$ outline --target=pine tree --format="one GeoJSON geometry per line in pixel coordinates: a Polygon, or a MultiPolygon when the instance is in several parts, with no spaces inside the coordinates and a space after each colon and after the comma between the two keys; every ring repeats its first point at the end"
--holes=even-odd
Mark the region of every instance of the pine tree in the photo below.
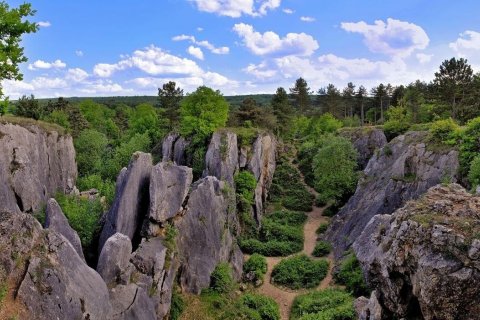
{"type": "Polygon", "coordinates": [[[353,117],[354,111],[353,109],[354,105],[355,86],[352,82],[350,82],[346,85],[348,86],[343,89],[342,95],[344,102],[344,115],[345,119],[348,116],[353,117]]]}
{"type": "Polygon", "coordinates": [[[163,84],[162,88],[158,88],[159,105],[164,111],[165,116],[168,118],[169,122],[170,129],[173,129],[177,127],[179,122],[180,116],[180,102],[183,98],[183,89],[176,87],[176,83],[174,81],[170,81],[167,83],[163,84]]]}
{"type": "Polygon", "coordinates": [[[326,92],[326,111],[338,117],[341,116],[342,111],[341,108],[341,96],[340,92],[333,84],[329,84],[327,87],[326,92]]]}
{"type": "Polygon", "coordinates": [[[295,101],[295,105],[298,111],[302,114],[306,113],[309,110],[310,106],[310,99],[309,95],[311,94],[310,88],[308,86],[307,81],[302,78],[298,78],[295,83],[295,86],[292,88],[290,88],[290,93],[292,97],[295,101]]]}
{"type": "Polygon", "coordinates": [[[271,101],[271,105],[273,112],[277,119],[277,133],[283,134],[287,132],[290,128],[294,112],[289,102],[288,95],[284,88],[278,87],[276,92],[271,101]]]}
{"type": "Polygon", "coordinates": [[[363,126],[365,122],[365,113],[364,109],[365,99],[367,95],[367,89],[363,86],[361,85],[358,90],[355,97],[356,97],[356,99],[359,106],[360,104],[360,111],[361,125],[363,126]]]}

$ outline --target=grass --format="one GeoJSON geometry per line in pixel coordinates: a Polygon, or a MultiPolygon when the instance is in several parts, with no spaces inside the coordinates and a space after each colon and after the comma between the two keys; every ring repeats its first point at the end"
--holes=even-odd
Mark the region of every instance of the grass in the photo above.
{"type": "Polygon", "coordinates": [[[331,244],[325,241],[319,241],[316,245],[312,253],[313,256],[318,257],[322,257],[327,255],[331,252],[332,248],[331,244]]]}
{"type": "Polygon", "coordinates": [[[272,272],[272,282],[275,284],[292,289],[311,288],[318,286],[328,273],[329,263],[327,260],[314,260],[303,254],[291,257],[290,257],[283,260],[275,266],[272,272]]]}
{"type": "Polygon", "coordinates": [[[320,291],[316,291],[295,297],[291,311],[290,320],[352,320],[356,319],[353,304],[354,298],[348,293],[340,289],[333,289],[331,288],[320,291]]]}
{"type": "Polygon", "coordinates": [[[337,273],[333,274],[336,282],[345,286],[347,291],[351,292],[355,296],[369,296],[369,290],[365,282],[361,268],[358,260],[353,252],[350,252],[341,262],[337,273]]]}

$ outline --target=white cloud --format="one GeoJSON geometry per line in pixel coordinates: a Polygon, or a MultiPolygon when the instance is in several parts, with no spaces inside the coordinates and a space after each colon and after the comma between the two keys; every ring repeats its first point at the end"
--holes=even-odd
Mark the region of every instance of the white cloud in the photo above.
{"type": "Polygon", "coordinates": [[[65,68],[67,64],[62,61],[57,59],[53,62],[46,62],[42,60],[38,60],[28,66],[28,68],[29,70],[48,69],[56,68],[57,69],[65,68]]]}
{"type": "Polygon", "coordinates": [[[351,22],[342,22],[341,27],[348,32],[359,33],[364,36],[364,42],[372,52],[381,53],[393,56],[398,56],[405,57],[411,55],[414,50],[425,49],[429,43],[429,38],[424,29],[417,25],[407,22],[388,18],[386,23],[381,20],[377,20],[372,26],[362,21],[353,23],[351,22]]]}
{"type": "Polygon", "coordinates": [[[37,23],[39,27],[44,27],[42,28],[49,27],[51,26],[51,23],[48,21],[41,21],[37,23]]]}
{"type": "Polygon", "coordinates": [[[279,7],[281,3],[281,0],[207,0],[189,0],[196,5],[197,9],[204,12],[213,13],[222,16],[226,16],[234,18],[242,17],[242,15],[259,16],[266,15],[269,10],[273,10],[279,7]],[[259,5],[257,8],[256,4],[259,5]]]}
{"type": "Polygon", "coordinates": [[[80,68],[74,68],[72,69],[68,69],[68,70],[65,77],[68,81],[69,80],[76,82],[81,82],[88,78],[88,76],[89,76],[87,72],[80,68]]]}
{"type": "Polygon", "coordinates": [[[63,79],[57,77],[55,78],[42,77],[38,77],[34,79],[33,79],[31,83],[35,89],[62,89],[67,87],[67,82],[63,79]]]}
{"type": "Polygon", "coordinates": [[[424,64],[430,62],[432,59],[433,55],[431,54],[417,53],[416,56],[417,60],[422,64],[424,64]]]}
{"type": "Polygon", "coordinates": [[[480,33],[475,31],[468,30],[462,33],[461,33],[459,37],[456,41],[449,44],[449,47],[459,54],[463,55],[467,52],[476,51],[480,50],[480,33]]]}
{"type": "Polygon", "coordinates": [[[76,50],[75,52],[76,56],[81,57],[85,56],[84,55],[84,52],[80,50],[76,50]]]}
{"type": "Polygon", "coordinates": [[[301,16],[300,19],[301,21],[306,22],[312,22],[316,21],[316,19],[312,17],[306,16],[301,16]]]}
{"type": "Polygon", "coordinates": [[[198,27],[196,29],[198,32],[202,32],[204,29],[202,27],[198,27]]]}
{"type": "Polygon", "coordinates": [[[251,75],[252,75],[258,79],[262,79],[263,80],[271,78],[277,75],[277,70],[271,69],[268,67],[266,62],[263,62],[257,65],[253,64],[249,64],[246,68],[243,69],[243,71],[251,75]]]}
{"type": "Polygon", "coordinates": [[[289,8],[286,8],[282,10],[285,14],[293,14],[295,11],[289,8]]]}
{"type": "Polygon", "coordinates": [[[310,55],[319,48],[318,42],[311,36],[304,33],[288,33],[285,37],[281,38],[275,33],[271,31],[268,31],[262,34],[254,30],[251,25],[242,23],[238,24],[235,24],[233,29],[243,40],[244,45],[254,54],[258,55],[286,56],[291,55],[306,56],[310,55]]]}
{"type": "Polygon", "coordinates": [[[211,52],[215,54],[228,54],[230,51],[229,47],[224,46],[222,47],[216,47],[209,42],[205,40],[201,41],[196,40],[195,36],[181,34],[183,35],[179,35],[172,38],[173,41],[189,41],[193,44],[203,47],[207,49],[211,52]]]}
{"type": "Polygon", "coordinates": [[[187,50],[188,53],[196,58],[200,60],[204,60],[204,55],[202,51],[199,47],[189,46],[187,50]]]}

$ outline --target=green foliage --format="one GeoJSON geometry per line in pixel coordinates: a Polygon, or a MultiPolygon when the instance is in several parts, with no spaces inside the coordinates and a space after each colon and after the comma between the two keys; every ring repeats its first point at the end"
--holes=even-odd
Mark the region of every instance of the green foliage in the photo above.
{"type": "Polygon", "coordinates": [[[294,88],[290,88],[290,93],[295,102],[294,101],[294,105],[301,114],[302,114],[307,111],[310,107],[310,98],[309,96],[311,92],[306,81],[302,78],[301,77],[296,80],[294,88]]]}
{"type": "Polygon", "coordinates": [[[4,282],[0,284],[0,307],[2,306],[3,302],[6,297],[8,293],[8,286],[7,282],[4,282]]]}
{"type": "Polygon", "coordinates": [[[359,262],[354,253],[348,254],[341,263],[338,272],[334,275],[336,281],[340,284],[345,285],[347,291],[351,292],[355,296],[368,296],[369,292],[368,288],[364,280],[362,271],[359,262]]]}
{"type": "Polygon", "coordinates": [[[331,244],[325,241],[319,241],[316,245],[312,253],[313,256],[318,257],[322,257],[327,255],[331,252],[332,248],[331,244]]]}
{"type": "Polygon", "coordinates": [[[77,186],[81,191],[92,189],[97,189],[101,196],[105,196],[107,204],[111,204],[113,202],[115,194],[115,182],[112,180],[104,179],[98,174],[89,174],[91,175],[79,177],[77,181],[77,186]]]}
{"type": "Polygon", "coordinates": [[[468,122],[464,130],[460,134],[461,141],[460,146],[460,152],[459,156],[460,164],[460,175],[463,177],[467,177],[470,169],[470,164],[480,151],[480,146],[478,142],[480,139],[480,117],[472,119],[468,122]]]}
{"type": "Polygon", "coordinates": [[[290,320],[352,320],[356,319],[353,305],[354,299],[350,294],[340,289],[329,288],[321,291],[316,291],[295,297],[291,311],[290,320]]]}
{"type": "Polygon", "coordinates": [[[218,264],[213,272],[212,271],[210,282],[210,287],[214,292],[221,293],[228,293],[232,291],[234,287],[234,281],[232,275],[232,271],[230,266],[227,262],[223,262],[218,264]]]}
{"type": "Polygon", "coordinates": [[[432,123],[429,130],[429,136],[432,141],[443,143],[449,145],[455,145],[456,141],[455,133],[458,131],[459,127],[456,123],[452,118],[449,118],[444,120],[438,120],[432,123]]]}
{"type": "Polygon", "coordinates": [[[245,275],[250,274],[248,273],[253,273],[254,275],[253,279],[250,279],[254,282],[258,280],[262,280],[263,281],[264,276],[267,271],[267,262],[265,257],[259,254],[255,253],[246,261],[243,267],[243,271],[245,275]]]}
{"type": "Polygon", "coordinates": [[[108,144],[108,139],[104,134],[92,129],[88,129],[81,132],[79,136],[74,141],[76,153],[76,159],[79,172],[84,175],[93,174],[91,173],[99,172],[104,164],[103,161],[103,155],[108,144]]]}
{"type": "Polygon", "coordinates": [[[317,228],[316,233],[317,234],[319,235],[324,233],[328,228],[329,224],[327,223],[323,223],[317,228]]]}
{"type": "Polygon", "coordinates": [[[314,140],[323,134],[328,133],[334,133],[343,126],[342,122],[338,120],[330,113],[326,113],[319,116],[309,118],[302,116],[296,119],[295,124],[297,133],[297,137],[301,138],[304,140],[314,140]]]}
{"type": "Polygon", "coordinates": [[[406,132],[409,128],[412,122],[411,116],[405,107],[392,107],[386,112],[386,116],[387,120],[384,124],[384,131],[386,135],[389,140],[393,138],[406,132]]]}
{"type": "Polygon", "coordinates": [[[176,87],[176,83],[174,81],[170,81],[162,85],[162,88],[158,88],[158,94],[160,107],[164,110],[165,115],[169,122],[170,130],[174,129],[178,124],[179,120],[179,116],[180,102],[183,98],[183,89],[176,87]]]}
{"type": "Polygon", "coordinates": [[[357,116],[356,115],[352,117],[347,117],[342,119],[341,121],[343,125],[343,127],[359,127],[361,124],[361,119],[357,116]]]}
{"type": "Polygon", "coordinates": [[[246,307],[252,311],[247,313],[243,315],[248,315],[248,319],[257,320],[280,320],[280,316],[279,307],[277,303],[272,298],[261,295],[246,293],[240,300],[242,305],[246,307]]]}
{"type": "MultiPolygon", "coordinates": [[[[3,100],[0,99],[0,116],[4,116],[9,110],[9,101],[8,97],[3,100]]],[[[0,97],[1,99],[1,95],[0,97]]]]}
{"type": "Polygon", "coordinates": [[[136,107],[134,111],[131,115],[129,119],[129,130],[131,135],[140,134],[148,134],[151,142],[159,140],[163,133],[160,130],[160,125],[156,110],[152,105],[148,104],[141,104],[136,107]]]}
{"type": "Polygon", "coordinates": [[[196,135],[202,138],[208,137],[211,134],[218,128],[225,126],[228,116],[229,105],[219,91],[215,91],[205,86],[201,86],[194,92],[188,95],[182,100],[180,110],[181,117],[180,124],[180,131],[182,135],[189,136],[196,135]]]}
{"type": "Polygon", "coordinates": [[[480,156],[476,156],[472,161],[470,165],[470,168],[468,174],[468,179],[473,188],[474,188],[480,185],[480,156]]]}
{"type": "Polygon", "coordinates": [[[169,314],[169,319],[172,320],[179,320],[186,306],[185,302],[180,294],[175,291],[172,294],[170,311],[169,314]]]}
{"type": "Polygon", "coordinates": [[[235,183],[238,202],[245,203],[252,205],[254,204],[254,194],[257,183],[255,176],[251,172],[243,170],[236,174],[234,178],[235,183]]]}
{"type": "Polygon", "coordinates": [[[328,136],[322,140],[320,148],[313,159],[313,169],[315,180],[315,188],[319,194],[318,198],[321,202],[326,203],[330,201],[337,202],[354,191],[358,179],[358,175],[356,171],[357,163],[357,153],[350,141],[342,137],[328,136]]]}
{"type": "Polygon", "coordinates": [[[71,227],[78,233],[83,247],[85,248],[89,247],[95,235],[99,230],[100,226],[99,221],[103,213],[103,208],[99,199],[93,201],[75,196],[66,195],[58,193],[55,198],[58,202],[68,220],[71,227]]]}
{"type": "Polygon", "coordinates": [[[66,129],[70,129],[71,125],[70,124],[68,115],[65,111],[59,110],[55,110],[43,118],[43,120],[49,122],[54,123],[66,129]]]}
{"type": "Polygon", "coordinates": [[[309,288],[313,288],[319,285],[322,280],[324,279],[328,272],[329,264],[327,260],[314,260],[303,254],[284,259],[278,264],[274,268],[272,272],[272,282],[278,285],[284,286],[292,289],[309,288]]]}
{"type": "MultiPolygon", "coordinates": [[[[31,97],[23,96],[17,101],[15,111],[14,109],[14,114],[17,116],[35,119],[35,120],[39,120],[43,114],[43,110],[39,104],[38,100],[35,99],[34,95],[29,96],[31,97]]],[[[1,9],[1,2],[0,7],[1,9]]]]}

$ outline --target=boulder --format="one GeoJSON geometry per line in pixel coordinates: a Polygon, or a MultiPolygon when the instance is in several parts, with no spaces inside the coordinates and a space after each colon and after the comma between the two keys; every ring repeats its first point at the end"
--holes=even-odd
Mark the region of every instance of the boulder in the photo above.
{"type": "Polygon", "coordinates": [[[12,212],[38,212],[46,202],[50,198],[57,192],[70,193],[74,187],[77,175],[77,169],[75,161],[75,150],[73,144],[72,137],[33,123],[29,124],[26,118],[27,125],[19,125],[8,123],[0,123],[0,210],[12,212]]]}
{"type": "Polygon", "coordinates": [[[204,176],[215,176],[217,179],[228,182],[232,187],[234,184],[234,175],[239,170],[237,139],[237,135],[234,133],[226,131],[216,131],[212,137],[205,158],[206,168],[204,172],[204,176]]]}
{"type": "Polygon", "coordinates": [[[176,141],[179,137],[179,134],[177,133],[172,132],[167,135],[164,139],[162,143],[162,161],[164,162],[173,161],[174,149],[174,145],[176,141]]]}
{"type": "Polygon", "coordinates": [[[47,204],[45,218],[45,227],[54,231],[64,236],[72,245],[80,257],[85,260],[84,254],[83,253],[81,241],[76,231],[70,227],[69,223],[62,210],[56,200],[52,198],[47,201],[47,204]]]}
{"type": "Polygon", "coordinates": [[[186,150],[189,145],[189,143],[185,138],[181,137],[179,137],[176,141],[174,145],[173,156],[173,161],[178,165],[186,165],[188,161],[187,153],[186,150]]]}
{"type": "Polygon", "coordinates": [[[110,290],[110,295],[114,311],[113,320],[128,320],[133,319],[152,320],[163,319],[163,317],[157,317],[154,304],[152,300],[144,289],[134,284],[130,284],[126,285],[120,285],[110,290]]]}
{"type": "Polygon", "coordinates": [[[97,266],[97,271],[101,276],[107,285],[111,286],[113,284],[126,282],[126,272],[128,269],[130,256],[132,252],[132,245],[130,239],[126,236],[120,233],[114,233],[105,243],[100,254],[97,266]]]}
{"type": "Polygon", "coordinates": [[[358,320],[383,320],[383,311],[382,307],[379,302],[377,296],[377,291],[373,290],[369,300],[365,297],[360,297],[355,300],[354,305],[355,310],[358,320]]]}
{"type": "Polygon", "coordinates": [[[445,186],[439,185],[432,188],[420,199],[410,202],[390,215],[378,215],[372,218],[363,232],[354,243],[353,247],[364,272],[368,284],[376,290],[376,298],[381,306],[384,319],[402,318],[411,319],[476,319],[480,313],[480,261],[470,254],[477,245],[480,232],[480,197],[472,195],[458,185],[453,184],[445,186]]]}
{"type": "Polygon", "coordinates": [[[106,216],[104,224],[99,241],[99,253],[109,237],[118,232],[127,236],[134,241],[138,236],[143,220],[147,215],[149,203],[149,192],[148,190],[152,168],[152,158],[150,154],[139,152],[135,152],[126,171],[122,169],[122,171],[117,179],[117,190],[113,204],[106,216]]]}
{"type": "Polygon", "coordinates": [[[181,261],[179,281],[182,288],[186,292],[198,294],[210,285],[210,275],[220,262],[230,262],[236,278],[240,279],[243,262],[242,254],[234,238],[239,230],[239,225],[235,210],[235,199],[233,194],[229,194],[230,188],[223,182],[212,176],[209,176],[196,182],[193,186],[189,197],[185,215],[177,224],[178,229],[177,246],[181,261]]]}
{"type": "Polygon", "coordinates": [[[363,170],[368,163],[369,159],[373,156],[375,151],[381,148],[387,144],[387,140],[383,130],[373,127],[359,127],[357,128],[344,128],[339,130],[339,134],[344,137],[350,140],[358,153],[358,162],[359,168],[363,170]]]}
{"type": "Polygon", "coordinates": [[[431,187],[443,181],[455,181],[455,176],[459,166],[458,161],[458,152],[452,148],[432,145],[428,140],[428,132],[408,132],[407,134],[397,137],[375,153],[368,163],[357,185],[355,193],[333,219],[328,230],[325,234],[325,238],[333,244],[335,257],[339,258],[351,245],[356,238],[360,235],[371,218],[379,214],[389,214],[403,205],[409,200],[417,198],[424,193],[431,187]]]}

